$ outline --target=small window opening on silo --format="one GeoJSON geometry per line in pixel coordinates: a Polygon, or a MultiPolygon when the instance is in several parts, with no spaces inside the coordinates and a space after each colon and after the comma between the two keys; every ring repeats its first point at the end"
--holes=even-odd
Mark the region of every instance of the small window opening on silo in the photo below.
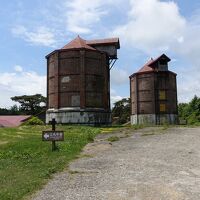
{"type": "Polygon", "coordinates": [[[162,59],[159,61],[160,66],[161,65],[167,65],[167,61],[162,59]]]}
{"type": "Polygon", "coordinates": [[[167,71],[168,69],[168,65],[166,60],[162,59],[159,61],[159,71],[167,71]]]}
{"type": "Polygon", "coordinates": [[[166,91],[164,90],[159,90],[159,100],[166,100],[166,91]]]}
{"type": "Polygon", "coordinates": [[[160,104],[160,112],[165,112],[166,110],[166,105],[164,104],[160,104]]]}

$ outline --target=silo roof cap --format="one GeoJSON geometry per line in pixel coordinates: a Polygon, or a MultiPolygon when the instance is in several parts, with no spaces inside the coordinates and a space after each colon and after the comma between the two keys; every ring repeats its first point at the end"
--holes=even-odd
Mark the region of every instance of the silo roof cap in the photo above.
{"type": "Polygon", "coordinates": [[[164,54],[163,54],[155,59],[151,58],[140,70],[135,73],[133,73],[130,77],[130,78],[134,76],[136,74],[140,74],[144,73],[153,72],[155,71],[155,65],[153,65],[159,61],[159,60],[164,59],[165,59],[168,63],[171,59],[164,54]]]}
{"type": "Polygon", "coordinates": [[[85,49],[96,50],[96,49],[92,47],[87,44],[86,45],[86,40],[83,39],[79,36],[77,36],[77,37],[60,49],[79,49],[83,48],[85,49]]]}
{"type": "Polygon", "coordinates": [[[153,59],[149,60],[151,61],[149,64],[149,62],[144,65],[147,65],[148,63],[148,66],[154,66],[152,65],[162,59],[164,59],[168,62],[172,60],[164,54],[162,54],[162,55],[156,58],[157,59],[153,59]]]}

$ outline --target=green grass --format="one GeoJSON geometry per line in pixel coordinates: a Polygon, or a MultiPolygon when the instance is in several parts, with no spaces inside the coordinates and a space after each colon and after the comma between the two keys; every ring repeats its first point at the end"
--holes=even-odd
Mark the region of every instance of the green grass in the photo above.
{"type": "Polygon", "coordinates": [[[112,136],[107,139],[107,140],[111,142],[119,141],[119,137],[115,136],[112,136]]]}
{"type": "Polygon", "coordinates": [[[65,131],[65,142],[56,142],[58,146],[58,150],[53,152],[51,150],[51,142],[43,142],[41,139],[42,130],[48,129],[51,127],[39,126],[22,126],[18,128],[0,128],[0,198],[2,200],[15,200],[22,199],[26,197],[42,187],[53,174],[66,168],[68,163],[78,155],[82,149],[88,142],[93,141],[94,137],[101,132],[99,128],[76,126],[61,126],[57,128],[65,131]]]}

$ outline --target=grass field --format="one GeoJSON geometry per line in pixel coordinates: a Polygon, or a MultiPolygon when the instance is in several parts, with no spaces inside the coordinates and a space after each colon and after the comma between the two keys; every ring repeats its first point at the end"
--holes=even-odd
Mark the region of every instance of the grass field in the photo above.
{"type": "Polygon", "coordinates": [[[59,150],[52,152],[51,149],[51,142],[43,142],[41,139],[42,130],[50,129],[50,127],[40,126],[22,126],[18,128],[0,128],[0,200],[16,200],[25,198],[36,190],[41,188],[53,174],[66,168],[69,161],[77,157],[81,150],[88,142],[93,141],[93,139],[97,134],[101,132],[101,129],[92,127],[72,126],[63,126],[57,128],[65,131],[65,142],[57,142],[59,150]]]}

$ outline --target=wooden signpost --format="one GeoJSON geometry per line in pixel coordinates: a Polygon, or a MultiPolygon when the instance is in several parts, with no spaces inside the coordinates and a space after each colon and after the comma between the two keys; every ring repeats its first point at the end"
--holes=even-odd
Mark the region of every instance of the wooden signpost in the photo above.
{"type": "Polygon", "coordinates": [[[53,118],[51,122],[50,122],[52,126],[52,130],[43,131],[42,134],[42,140],[45,141],[52,141],[52,151],[55,151],[57,149],[56,146],[56,141],[64,141],[64,131],[56,131],[56,120],[53,118]]]}

